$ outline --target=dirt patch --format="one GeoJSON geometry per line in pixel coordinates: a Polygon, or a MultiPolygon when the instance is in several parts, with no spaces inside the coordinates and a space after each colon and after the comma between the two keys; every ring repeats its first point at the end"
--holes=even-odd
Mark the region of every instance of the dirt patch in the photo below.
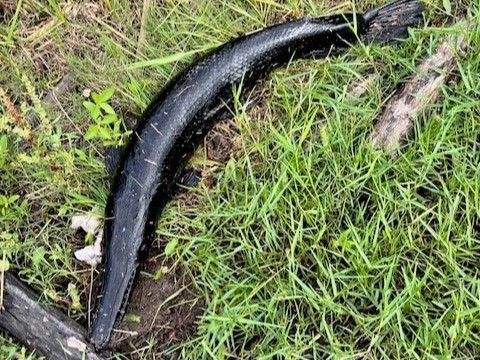
{"type": "Polygon", "coordinates": [[[155,349],[160,352],[173,344],[183,341],[196,332],[197,319],[203,312],[203,301],[199,300],[190,278],[180,269],[169,272],[169,265],[155,259],[150,259],[144,265],[144,270],[137,279],[123,321],[116,325],[110,344],[111,348],[124,352],[130,352],[142,347],[147,346],[150,339],[155,338],[155,349]],[[154,274],[159,271],[163,273],[157,281],[151,276],[144,273],[154,274]]]}
{"type": "Polygon", "coordinates": [[[201,146],[196,150],[201,152],[205,150],[209,162],[201,167],[194,169],[201,173],[202,181],[203,185],[209,188],[213,188],[216,183],[216,179],[215,175],[218,170],[218,166],[227,162],[230,158],[235,157],[236,153],[241,149],[241,141],[237,124],[234,118],[232,117],[219,121],[207,135],[204,142],[205,146],[201,146]]]}
{"type": "Polygon", "coordinates": [[[231,118],[217,123],[212,130],[207,134],[206,141],[207,156],[211,160],[223,163],[227,162],[235,153],[240,147],[239,131],[235,120],[231,118]]]}

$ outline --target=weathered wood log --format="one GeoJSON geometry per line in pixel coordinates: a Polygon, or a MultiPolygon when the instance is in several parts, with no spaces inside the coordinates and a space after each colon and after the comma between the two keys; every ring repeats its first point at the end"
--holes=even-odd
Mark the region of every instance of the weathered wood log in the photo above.
{"type": "Polygon", "coordinates": [[[0,311],[0,326],[29,348],[36,351],[50,360],[102,360],[100,356],[96,354],[92,345],[87,341],[85,329],[61,312],[53,307],[39,304],[38,297],[35,292],[20,282],[13,274],[5,272],[4,299],[4,309],[0,311]]]}
{"type": "Polygon", "coordinates": [[[433,103],[438,99],[440,92],[440,86],[450,79],[456,64],[456,55],[465,55],[466,45],[466,39],[462,36],[449,36],[445,41],[436,48],[431,56],[422,62],[418,68],[418,74],[405,83],[392,97],[386,106],[384,111],[381,117],[374,127],[370,137],[370,141],[374,147],[383,148],[387,150],[391,150],[397,147],[406,137],[410,132],[413,127],[414,120],[425,108],[429,103],[433,103]]]}

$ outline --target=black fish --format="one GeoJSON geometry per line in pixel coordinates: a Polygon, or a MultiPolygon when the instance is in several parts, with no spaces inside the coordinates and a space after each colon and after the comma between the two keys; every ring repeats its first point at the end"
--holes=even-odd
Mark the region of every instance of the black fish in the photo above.
{"type": "Polygon", "coordinates": [[[126,305],[141,255],[148,246],[155,229],[155,219],[171,196],[172,186],[195,147],[232,100],[232,85],[241,83],[243,88],[251,86],[273,69],[294,59],[312,57],[325,57],[339,52],[360,40],[367,42],[392,40],[407,37],[407,27],[419,25],[422,21],[423,6],[416,0],[399,0],[363,14],[344,14],[333,16],[308,18],[276,25],[236,39],[222,46],[188,68],[166,86],[147,108],[125,151],[117,171],[106,209],[105,223],[104,276],[101,294],[91,329],[91,341],[99,349],[104,348],[108,343],[115,321],[126,305]]]}

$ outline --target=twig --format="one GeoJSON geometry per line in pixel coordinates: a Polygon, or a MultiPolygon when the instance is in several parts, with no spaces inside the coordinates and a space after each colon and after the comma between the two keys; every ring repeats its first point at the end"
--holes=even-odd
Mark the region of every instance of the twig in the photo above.
{"type": "Polygon", "coordinates": [[[90,330],[91,322],[91,311],[92,295],[93,289],[94,271],[94,266],[91,266],[90,283],[88,301],[88,311],[87,313],[88,317],[87,321],[89,331],[90,330]]]}
{"type": "MultiPolygon", "coordinates": [[[[60,97],[70,91],[74,88],[76,83],[74,77],[70,74],[66,74],[62,79],[53,89],[42,98],[41,103],[43,105],[53,105],[56,101],[58,97],[60,97]]],[[[39,120],[37,113],[31,113],[28,115],[28,119],[31,123],[35,123],[39,120]]]]}
{"type": "Polygon", "coordinates": [[[374,127],[370,137],[370,141],[374,147],[383,148],[387,150],[391,150],[399,146],[401,142],[410,132],[414,124],[414,120],[425,108],[430,103],[434,102],[438,99],[440,91],[440,86],[450,79],[456,64],[456,55],[464,55],[466,51],[466,41],[464,36],[449,36],[442,44],[437,47],[431,56],[422,62],[418,68],[418,74],[411,79],[398,90],[389,101],[381,117],[374,127]]]}
{"type": "Polygon", "coordinates": [[[68,74],[64,76],[60,82],[42,99],[42,104],[54,104],[56,98],[58,98],[70,91],[75,87],[76,82],[72,74],[68,73],[68,74]]]}
{"type": "Polygon", "coordinates": [[[145,33],[145,29],[147,24],[149,9],[150,4],[150,0],[143,0],[143,5],[141,21],[137,47],[137,55],[141,55],[142,50],[144,45],[146,36],[145,33]]]}

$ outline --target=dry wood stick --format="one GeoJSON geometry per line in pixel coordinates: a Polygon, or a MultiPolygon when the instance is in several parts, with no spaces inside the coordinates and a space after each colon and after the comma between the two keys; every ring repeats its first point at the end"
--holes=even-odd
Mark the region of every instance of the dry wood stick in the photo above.
{"type": "Polygon", "coordinates": [[[437,47],[432,55],[421,63],[418,69],[418,75],[415,76],[402,86],[393,96],[388,103],[381,117],[374,127],[370,137],[372,145],[376,147],[391,150],[399,146],[400,144],[410,132],[413,126],[415,118],[423,111],[428,104],[434,102],[438,99],[440,91],[440,86],[450,79],[453,72],[456,66],[456,54],[464,55],[466,48],[466,39],[462,36],[449,36],[442,44],[437,47]]]}
{"type": "Polygon", "coordinates": [[[42,305],[38,302],[39,297],[29,288],[24,285],[10,272],[5,272],[4,303],[4,308],[0,313],[0,326],[29,348],[36,351],[50,360],[102,360],[100,356],[96,354],[86,337],[86,332],[82,327],[60,311],[50,306],[42,305]]]}

